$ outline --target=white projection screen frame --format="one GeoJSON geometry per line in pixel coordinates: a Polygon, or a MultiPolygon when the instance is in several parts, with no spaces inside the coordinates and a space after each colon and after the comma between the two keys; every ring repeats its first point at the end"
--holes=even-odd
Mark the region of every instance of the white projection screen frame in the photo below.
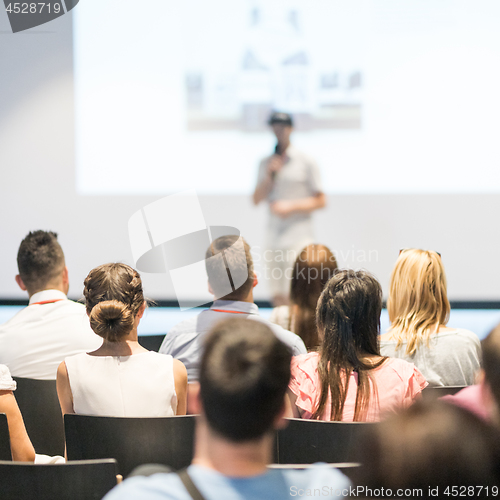
{"type": "MultiPolygon", "coordinates": [[[[80,297],[83,279],[90,268],[110,260],[133,264],[126,224],[133,213],[161,197],[188,189],[197,191],[207,225],[236,226],[252,245],[259,273],[267,214],[266,206],[253,207],[250,199],[259,159],[272,151],[274,141],[264,122],[272,107],[291,111],[297,119],[293,142],[318,161],[329,206],[314,217],[317,240],[333,248],[342,267],[367,268],[379,278],[386,294],[390,272],[400,247],[431,248],[441,252],[448,276],[450,298],[458,301],[500,300],[499,238],[495,230],[495,215],[500,213],[500,186],[498,141],[500,36],[497,32],[500,8],[495,1],[462,2],[428,0],[417,2],[316,0],[314,10],[306,1],[183,1],[149,0],[141,1],[86,0],[65,16],[30,34],[3,36],[0,41],[1,67],[0,91],[10,97],[0,104],[0,154],[4,178],[1,188],[2,228],[0,300],[25,297],[14,282],[16,253],[20,240],[29,230],[41,228],[57,230],[66,253],[72,283],[70,296],[80,297]]],[[[175,300],[174,290],[166,275],[143,274],[147,295],[158,300],[175,300]]],[[[257,299],[270,297],[264,278],[254,292],[257,299]]],[[[8,31],[8,21],[2,11],[0,30],[8,31]]]]}

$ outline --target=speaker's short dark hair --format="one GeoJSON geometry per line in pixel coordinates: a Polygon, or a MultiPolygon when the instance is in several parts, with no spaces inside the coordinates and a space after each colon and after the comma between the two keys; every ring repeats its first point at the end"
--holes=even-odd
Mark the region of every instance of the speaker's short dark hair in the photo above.
{"type": "Polygon", "coordinates": [[[235,442],[247,441],[257,439],[272,430],[274,421],[283,408],[284,398],[290,379],[291,350],[277,338],[267,325],[259,321],[242,318],[230,318],[217,324],[207,336],[200,368],[200,395],[205,415],[210,428],[225,439],[235,442]]]}
{"type": "Polygon", "coordinates": [[[214,240],[206,252],[206,269],[209,283],[216,298],[228,300],[240,300],[246,298],[253,286],[254,276],[253,262],[249,245],[241,236],[231,235],[225,235],[214,240]],[[236,287],[231,285],[236,282],[244,282],[241,286],[236,287]],[[227,294],[227,288],[229,282],[232,288],[232,292],[227,294]],[[220,258],[211,258],[218,255],[220,258]]]}
{"type": "Polygon", "coordinates": [[[26,287],[35,290],[43,290],[47,284],[59,274],[63,270],[65,263],[64,253],[57,239],[56,232],[38,230],[29,233],[23,240],[20,245],[18,252],[17,259],[19,274],[26,287]]]}
{"type": "Polygon", "coordinates": [[[281,112],[273,112],[270,116],[268,122],[270,126],[277,124],[293,127],[293,119],[291,115],[287,113],[281,112]]]}

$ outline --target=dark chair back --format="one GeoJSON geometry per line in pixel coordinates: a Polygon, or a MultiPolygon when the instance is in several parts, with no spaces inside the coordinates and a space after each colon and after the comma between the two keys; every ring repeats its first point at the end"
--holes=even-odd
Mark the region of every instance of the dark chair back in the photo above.
{"type": "Polygon", "coordinates": [[[429,387],[425,388],[422,392],[422,397],[427,400],[436,399],[444,396],[451,395],[455,394],[467,386],[446,386],[444,387],[429,387]]]}
{"type": "Polygon", "coordinates": [[[8,461],[12,460],[10,443],[10,439],[7,419],[6,414],[0,413],[0,461],[8,461]]]}
{"type": "Polygon", "coordinates": [[[138,340],[141,345],[148,350],[158,352],[161,345],[165,337],[165,334],[158,335],[142,335],[138,337],[138,340]]]}
{"type": "Polygon", "coordinates": [[[64,418],[68,460],[76,460],[106,458],[115,458],[118,463],[119,473],[126,477],[136,466],[147,463],[160,463],[171,467],[176,470],[182,469],[191,463],[193,452],[195,417],[191,415],[159,418],[129,418],[107,417],[67,414],[64,418]]]}
{"type": "Polygon", "coordinates": [[[35,449],[36,453],[50,455],[64,455],[64,432],[63,421],[57,393],[55,380],[39,380],[15,377],[13,378],[17,383],[17,388],[14,392],[18,405],[22,414],[27,432],[35,449]]]}
{"type": "Polygon", "coordinates": [[[70,462],[63,464],[37,464],[21,462],[10,462],[0,461],[0,490],[2,500],[99,500],[116,485],[116,461],[108,459],[76,462],[70,462]]]}
{"type": "Polygon", "coordinates": [[[277,461],[281,464],[309,464],[317,462],[338,463],[356,463],[363,461],[357,452],[359,443],[367,432],[377,423],[353,422],[338,422],[298,419],[288,419],[287,427],[278,431],[276,440],[277,448],[277,461]]]}

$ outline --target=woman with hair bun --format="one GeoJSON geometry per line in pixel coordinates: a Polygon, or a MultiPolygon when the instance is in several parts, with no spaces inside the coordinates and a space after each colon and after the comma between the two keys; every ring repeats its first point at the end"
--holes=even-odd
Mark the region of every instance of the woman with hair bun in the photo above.
{"type": "Polygon", "coordinates": [[[91,327],[95,333],[103,338],[103,345],[95,351],[69,357],[59,366],[57,376],[57,388],[62,412],[92,415],[123,417],[149,417],[181,415],[186,414],[187,373],[183,364],[170,356],[146,350],[138,342],[137,328],[146,308],[140,274],[125,264],[113,263],[99,266],[91,271],[84,282],[84,294],[91,327]]]}
{"type": "Polygon", "coordinates": [[[472,332],[464,329],[447,327],[450,313],[450,304],[448,300],[446,277],[441,257],[437,252],[418,249],[406,249],[401,251],[391,276],[387,308],[391,325],[389,331],[381,336],[380,348],[382,355],[404,359],[413,363],[417,366],[431,386],[462,386],[474,384],[477,373],[480,367],[481,349],[479,338],[472,332]]]}

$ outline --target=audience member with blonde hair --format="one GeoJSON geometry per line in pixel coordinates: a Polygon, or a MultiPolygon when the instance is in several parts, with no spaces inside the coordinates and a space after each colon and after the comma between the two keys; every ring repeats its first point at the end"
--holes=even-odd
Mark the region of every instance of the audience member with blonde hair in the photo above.
{"type": "Polygon", "coordinates": [[[414,365],[405,361],[381,356],[378,343],[382,302],[382,293],[380,285],[374,277],[365,271],[342,270],[336,273],[326,285],[318,301],[316,320],[321,341],[319,351],[293,357],[291,369],[292,375],[289,387],[289,395],[295,417],[340,421],[378,421],[387,414],[411,405],[426,385],[425,379],[414,365]]]}
{"type": "Polygon", "coordinates": [[[305,246],[298,256],[293,266],[291,278],[290,295],[290,305],[285,305],[273,309],[270,319],[271,322],[278,324],[284,328],[295,333],[301,337],[309,351],[318,349],[319,341],[315,317],[317,302],[325,285],[334,274],[338,267],[335,256],[327,246],[316,244],[305,246]]]}
{"type": "Polygon", "coordinates": [[[481,349],[478,337],[470,331],[458,328],[450,328],[446,326],[449,319],[450,305],[447,296],[447,283],[441,256],[436,252],[417,249],[408,249],[401,252],[391,276],[389,294],[387,305],[391,326],[388,332],[381,336],[380,348],[383,355],[407,360],[412,362],[417,366],[431,386],[441,386],[470,385],[474,384],[476,375],[480,367],[481,349]]]}
{"type": "Polygon", "coordinates": [[[57,388],[62,412],[105,416],[128,417],[149,417],[172,416],[186,413],[187,373],[183,364],[169,356],[146,350],[138,342],[137,329],[146,307],[140,275],[135,270],[124,264],[115,263],[102,265],[92,270],[85,280],[84,294],[91,327],[95,333],[103,338],[103,345],[95,351],[68,357],[59,367],[57,375],[57,388]]]}

